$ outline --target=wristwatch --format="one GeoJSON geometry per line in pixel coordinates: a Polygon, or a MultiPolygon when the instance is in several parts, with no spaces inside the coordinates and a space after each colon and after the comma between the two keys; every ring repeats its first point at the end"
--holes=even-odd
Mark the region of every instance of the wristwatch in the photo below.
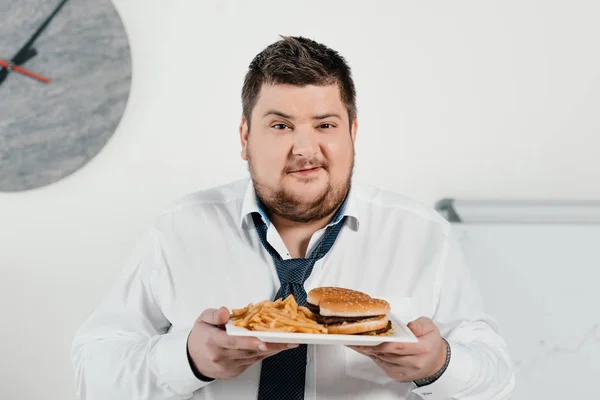
{"type": "Polygon", "coordinates": [[[433,383],[439,379],[443,374],[446,370],[449,364],[451,357],[451,347],[446,339],[442,338],[446,344],[446,359],[444,364],[438,372],[431,376],[416,380],[412,381],[419,387],[428,385],[433,383]]]}

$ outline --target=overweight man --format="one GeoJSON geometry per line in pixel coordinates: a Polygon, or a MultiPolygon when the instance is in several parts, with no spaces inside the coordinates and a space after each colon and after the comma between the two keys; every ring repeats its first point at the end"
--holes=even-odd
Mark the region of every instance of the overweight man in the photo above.
{"type": "MultiPolygon", "coordinates": [[[[250,177],[193,193],[175,201],[155,219],[139,241],[115,285],[77,332],[72,349],[77,394],[81,400],[266,399],[356,399],[497,400],[509,398],[514,388],[514,373],[507,349],[493,318],[485,314],[479,294],[448,223],[433,210],[401,195],[353,182],[354,146],[358,130],[355,87],[349,66],[341,55],[324,45],[303,37],[283,37],[260,52],[250,63],[242,88],[242,115],[239,130],[242,159],[247,161],[250,177]],[[296,345],[264,343],[253,337],[229,337],[224,329],[231,309],[294,292],[302,306],[309,290],[324,286],[346,287],[389,300],[392,312],[405,320],[417,339],[417,343],[386,343],[370,347],[350,347],[342,345],[296,345]]],[[[389,120],[390,134],[394,134],[394,116],[381,115],[389,120]]]]}

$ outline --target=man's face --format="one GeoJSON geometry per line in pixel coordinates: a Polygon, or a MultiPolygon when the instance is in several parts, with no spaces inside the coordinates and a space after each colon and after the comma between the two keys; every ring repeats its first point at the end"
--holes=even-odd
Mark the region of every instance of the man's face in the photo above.
{"type": "Polygon", "coordinates": [[[338,84],[324,86],[263,85],[251,115],[250,132],[248,128],[248,122],[243,117],[240,127],[243,159],[248,161],[250,173],[258,196],[271,212],[292,221],[305,222],[319,220],[334,212],[344,199],[349,189],[354,162],[354,144],[358,122],[348,120],[348,112],[341,99],[338,84]]]}

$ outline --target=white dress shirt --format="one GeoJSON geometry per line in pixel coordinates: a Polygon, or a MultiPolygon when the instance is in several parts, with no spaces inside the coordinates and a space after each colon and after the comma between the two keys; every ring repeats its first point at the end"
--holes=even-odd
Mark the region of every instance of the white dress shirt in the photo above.
{"type": "MultiPolygon", "coordinates": [[[[261,363],[254,364],[237,378],[203,383],[195,377],[188,362],[186,348],[187,338],[194,322],[203,310],[225,306],[230,309],[272,298],[280,286],[273,260],[260,242],[250,214],[259,211],[251,181],[246,179],[189,195],[178,200],[155,220],[137,245],[120,278],[106,298],[77,332],[72,349],[72,359],[76,375],[77,392],[81,400],[256,399],[261,363]]],[[[435,383],[422,387],[392,380],[370,359],[342,345],[308,346],[305,399],[368,399],[487,400],[508,398],[515,386],[512,363],[494,320],[484,313],[476,284],[470,277],[457,242],[450,234],[450,225],[434,211],[399,195],[354,183],[348,197],[345,209],[346,221],[332,249],[316,263],[305,287],[306,291],[319,286],[340,286],[356,289],[389,301],[393,313],[407,322],[422,316],[431,318],[451,345],[452,355],[448,369],[435,383]]],[[[269,225],[267,236],[269,242],[284,259],[291,258],[274,225],[269,225]]],[[[313,235],[308,250],[309,254],[324,234],[324,229],[313,235]]]]}

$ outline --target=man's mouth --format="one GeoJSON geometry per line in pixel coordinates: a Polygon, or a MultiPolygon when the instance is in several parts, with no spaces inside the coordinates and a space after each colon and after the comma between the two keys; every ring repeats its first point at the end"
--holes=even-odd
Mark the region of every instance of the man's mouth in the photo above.
{"type": "Polygon", "coordinates": [[[309,175],[316,174],[322,170],[322,166],[315,166],[317,167],[306,168],[290,171],[290,173],[298,175],[305,176],[309,175]]]}

